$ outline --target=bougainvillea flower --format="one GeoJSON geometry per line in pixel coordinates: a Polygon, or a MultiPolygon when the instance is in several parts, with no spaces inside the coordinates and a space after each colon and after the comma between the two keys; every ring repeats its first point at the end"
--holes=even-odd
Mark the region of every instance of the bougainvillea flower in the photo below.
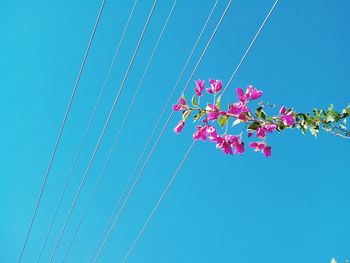
{"type": "Polygon", "coordinates": [[[228,136],[229,135],[227,135],[223,137],[219,136],[217,138],[217,147],[220,148],[221,148],[222,152],[226,154],[230,154],[233,155],[232,143],[231,142],[228,136]]]}
{"type": "Polygon", "coordinates": [[[207,130],[206,132],[207,127],[205,126],[196,126],[196,130],[198,130],[193,134],[193,138],[194,140],[198,140],[200,139],[204,141],[206,140],[206,138],[207,130]]]}
{"type": "Polygon", "coordinates": [[[173,108],[174,111],[179,111],[188,107],[186,101],[183,97],[180,97],[177,104],[174,104],[172,108],[173,108]]]}
{"type": "Polygon", "coordinates": [[[246,103],[247,99],[247,98],[244,92],[241,88],[237,88],[236,91],[238,99],[243,103],[246,103]]]}
{"type": "Polygon", "coordinates": [[[206,108],[207,112],[208,111],[207,115],[207,119],[213,121],[217,119],[219,117],[220,113],[219,109],[215,106],[217,105],[212,104],[208,104],[206,108]]]}
{"type": "Polygon", "coordinates": [[[277,126],[276,124],[267,124],[263,126],[264,131],[270,133],[276,130],[277,126]]]}
{"type": "Polygon", "coordinates": [[[282,115],[286,114],[287,110],[286,110],[285,106],[282,106],[279,111],[280,114],[282,115]]]}
{"type": "Polygon", "coordinates": [[[245,143],[241,142],[239,143],[235,146],[235,148],[234,153],[243,154],[245,150],[244,145],[244,144],[245,143]]]}
{"type": "Polygon", "coordinates": [[[244,94],[244,92],[241,88],[237,88],[236,91],[238,98],[241,102],[245,104],[246,102],[250,100],[254,100],[260,98],[262,95],[262,91],[257,89],[250,85],[246,88],[246,92],[244,94]]]}
{"type": "Polygon", "coordinates": [[[173,110],[176,111],[180,111],[181,109],[181,105],[177,104],[174,104],[173,106],[173,110]]]}
{"type": "Polygon", "coordinates": [[[260,98],[262,96],[262,92],[261,90],[257,90],[257,89],[250,85],[250,86],[247,87],[246,92],[246,97],[250,100],[254,100],[260,98]]]}
{"type": "Polygon", "coordinates": [[[182,119],[174,129],[175,133],[179,134],[182,130],[184,127],[185,123],[182,119]]]}
{"type": "Polygon", "coordinates": [[[256,132],[256,136],[259,138],[265,138],[266,136],[265,131],[262,127],[258,127],[256,132]]]}
{"type": "Polygon", "coordinates": [[[271,156],[271,147],[269,146],[264,142],[253,142],[249,144],[250,149],[251,148],[254,148],[255,151],[261,151],[267,158],[271,156]]]}
{"type": "Polygon", "coordinates": [[[187,105],[186,100],[182,97],[180,97],[179,102],[181,105],[187,105]]]}
{"type": "Polygon", "coordinates": [[[214,80],[210,79],[209,82],[211,86],[205,90],[207,91],[207,92],[211,94],[216,94],[220,92],[222,88],[222,81],[220,80],[214,80]]]}
{"type": "Polygon", "coordinates": [[[256,132],[256,136],[260,138],[265,138],[266,136],[265,132],[266,133],[270,133],[276,130],[277,126],[276,124],[265,124],[267,125],[263,125],[263,127],[258,127],[256,132]]]}
{"type": "Polygon", "coordinates": [[[291,111],[286,114],[281,116],[281,119],[286,126],[291,126],[293,125],[295,121],[294,117],[294,113],[291,111]]]}
{"type": "Polygon", "coordinates": [[[234,103],[230,105],[228,110],[227,113],[234,116],[238,116],[240,113],[245,112],[249,112],[249,108],[243,103],[241,102],[237,102],[235,103],[234,103]]]}
{"type": "Polygon", "coordinates": [[[213,142],[217,141],[218,136],[217,133],[217,132],[214,126],[210,125],[206,127],[206,132],[210,141],[213,142]]]}
{"type": "Polygon", "coordinates": [[[292,126],[294,124],[295,120],[293,111],[287,111],[285,107],[283,105],[280,109],[280,117],[282,121],[284,124],[284,125],[288,126],[292,126]]]}
{"type": "Polygon", "coordinates": [[[203,80],[198,79],[195,83],[196,83],[195,91],[197,95],[197,96],[201,96],[202,95],[202,91],[204,90],[205,81],[203,80]]]}
{"type": "Polygon", "coordinates": [[[266,146],[263,150],[263,155],[264,153],[265,157],[269,158],[271,155],[271,147],[270,146],[266,146]]]}
{"type": "Polygon", "coordinates": [[[253,142],[249,144],[250,149],[251,148],[254,148],[254,151],[261,151],[265,148],[266,144],[262,142],[253,142]]]}

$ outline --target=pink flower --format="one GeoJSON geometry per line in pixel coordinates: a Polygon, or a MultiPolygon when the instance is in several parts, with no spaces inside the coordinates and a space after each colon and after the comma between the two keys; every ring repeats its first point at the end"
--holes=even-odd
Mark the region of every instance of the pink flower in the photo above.
{"type": "Polygon", "coordinates": [[[265,148],[266,144],[262,142],[253,142],[249,144],[250,149],[251,148],[254,148],[254,151],[261,151],[265,148]]]}
{"type": "Polygon", "coordinates": [[[182,97],[180,97],[179,102],[181,105],[187,105],[186,100],[182,97]]]}
{"type": "Polygon", "coordinates": [[[205,126],[196,126],[197,131],[193,134],[193,138],[194,140],[198,140],[200,139],[204,141],[206,140],[206,136],[207,132],[206,131],[207,127],[205,126]]]}
{"type": "Polygon", "coordinates": [[[257,90],[257,89],[250,85],[250,86],[247,87],[246,92],[246,97],[250,100],[254,100],[260,98],[262,96],[262,92],[261,90],[257,90]]]}
{"type": "Polygon", "coordinates": [[[186,109],[187,108],[187,104],[185,99],[181,97],[180,97],[177,104],[174,104],[172,108],[173,108],[174,111],[179,111],[183,109],[186,109]]]}
{"type": "Polygon", "coordinates": [[[244,143],[242,142],[241,142],[237,144],[235,148],[234,153],[236,153],[240,154],[244,153],[245,149],[244,147],[244,143]]]}
{"type": "Polygon", "coordinates": [[[228,135],[227,135],[223,137],[219,136],[217,139],[217,147],[220,148],[221,148],[222,152],[226,154],[230,154],[233,155],[233,149],[232,151],[231,141],[229,139],[228,135]]]}
{"type": "Polygon", "coordinates": [[[182,130],[184,127],[185,123],[182,119],[174,129],[175,133],[179,134],[182,130]]]}
{"type": "Polygon", "coordinates": [[[240,140],[237,136],[231,135],[226,135],[224,136],[218,136],[216,141],[217,143],[217,147],[222,149],[221,150],[226,154],[230,154],[232,155],[236,153],[241,154],[245,151],[244,147],[244,143],[240,141],[240,140]]]}
{"type": "Polygon", "coordinates": [[[249,112],[249,110],[247,106],[241,102],[237,102],[232,104],[229,106],[229,109],[227,113],[232,114],[230,115],[236,116],[243,112],[249,112]]]}
{"type": "Polygon", "coordinates": [[[264,142],[253,142],[249,144],[250,149],[251,148],[254,148],[254,151],[261,151],[265,156],[265,157],[269,158],[271,155],[271,147],[269,146],[264,142]]]}
{"type": "Polygon", "coordinates": [[[283,106],[282,106],[279,112],[280,112],[281,116],[280,117],[282,121],[284,124],[285,125],[290,127],[291,126],[294,124],[295,120],[293,111],[287,111],[285,107],[283,106]]]}
{"type": "Polygon", "coordinates": [[[286,126],[292,126],[294,123],[294,113],[292,112],[287,113],[286,115],[282,115],[281,118],[281,119],[286,126]]]}
{"type": "Polygon", "coordinates": [[[218,137],[217,132],[214,126],[210,125],[206,127],[206,132],[208,135],[209,140],[212,142],[218,141],[217,140],[218,137]]]}
{"type": "Polygon", "coordinates": [[[173,110],[176,111],[180,111],[181,110],[181,106],[178,104],[174,104],[173,106],[173,110]]]}
{"type": "Polygon", "coordinates": [[[196,83],[195,91],[197,95],[197,96],[201,96],[202,95],[202,91],[204,90],[205,81],[203,80],[198,80],[194,83],[196,83]]]}
{"type": "Polygon", "coordinates": [[[256,136],[259,138],[265,138],[266,137],[265,132],[265,130],[263,128],[259,127],[257,129],[256,136]]]}
{"type": "Polygon", "coordinates": [[[213,121],[217,119],[219,117],[220,113],[219,109],[213,104],[208,104],[207,109],[209,112],[207,114],[207,119],[213,121]]]}
{"type": "Polygon", "coordinates": [[[276,124],[267,124],[263,126],[265,132],[271,133],[272,132],[276,130],[277,126],[276,124]]]}
{"type": "Polygon", "coordinates": [[[246,103],[247,99],[246,95],[245,95],[243,90],[241,88],[237,88],[236,91],[238,98],[242,103],[246,103]]]}
{"type": "Polygon", "coordinates": [[[187,104],[185,99],[181,97],[180,96],[178,103],[173,105],[173,110],[175,111],[179,111],[187,108],[187,104]]]}
{"type": "Polygon", "coordinates": [[[257,131],[256,133],[257,137],[261,138],[265,138],[266,137],[265,133],[270,133],[274,131],[275,129],[276,131],[277,125],[273,124],[266,124],[268,125],[263,125],[263,127],[259,127],[258,126],[257,131]]]}
{"type": "Polygon", "coordinates": [[[257,89],[250,85],[246,89],[246,90],[245,94],[241,88],[237,88],[236,91],[238,98],[244,104],[250,100],[254,100],[260,98],[262,95],[262,91],[257,89]]]}
{"type": "Polygon", "coordinates": [[[220,80],[214,80],[210,79],[209,82],[211,85],[210,87],[206,89],[208,93],[213,94],[213,93],[216,94],[220,92],[222,88],[222,81],[220,80]]]}
{"type": "Polygon", "coordinates": [[[266,146],[263,150],[263,155],[264,153],[265,157],[269,158],[271,155],[271,147],[270,146],[266,146]]]}
{"type": "Polygon", "coordinates": [[[285,107],[286,106],[282,106],[279,111],[280,114],[282,115],[286,113],[287,111],[285,107]]]}

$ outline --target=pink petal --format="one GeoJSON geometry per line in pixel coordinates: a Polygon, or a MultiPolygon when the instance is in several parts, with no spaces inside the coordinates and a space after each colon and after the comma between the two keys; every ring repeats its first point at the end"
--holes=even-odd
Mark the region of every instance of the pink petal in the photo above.
{"type": "Polygon", "coordinates": [[[270,146],[266,146],[263,150],[263,153],[268,159],[271,155],[271,147],[270,146]]]}

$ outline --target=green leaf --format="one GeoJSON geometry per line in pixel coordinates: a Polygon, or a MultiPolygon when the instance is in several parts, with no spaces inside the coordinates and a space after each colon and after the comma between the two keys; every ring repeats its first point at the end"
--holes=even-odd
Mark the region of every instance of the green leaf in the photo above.
{"type": "Polygon", "coordinates": [[[182,114],[182,118],[184,122],[186,120],[189,115],[190,117],[191,111],[192,110],[185,110],[182,114]]]}
{"type": "Polygon", "coordinates": [[[232,127],[242,122],[241,120],[237,118],[238,119],[234,119],[236,120],[232,123],[232,127]]]}
{"type": "Polygon", "coordinates": [[[257,130],[257,128],[259,128],[261,126],[260,123],[255,121],[256,122],[252,122],[248,127],[249,130],[257,130]]]}
{"type": "Polygon", "coordinates": [[[191,100],[192,105],[194,106],[198,106],[198,104],[196,100],[196,95],[193,95],[192,99],[191,100]]]}
{"type": "Polygon", "coordinates": [[[279,122],[278,125],[277,129],[278,131],[282,131],[288,126],[285,126],[283,122],[279,122]]]}
{"type": "Polygon", "coordinates": [[[227,116],[223,116],[219,118],[218,121],[219,125],[223,128],[227,123],[228,121],[228,117],[227,116]]]}
{"type": "Polygon", "coordinates": [[[263,109],[263,107],[258,107],[255,112],[257,117],[260,119],[262,119],[266,120],[267,116],[263,109]]]}
{"type": "Polygon", "coordinates": [[[216,106],[219,110],[220,109],[220,105],[221,97],[220,95],[216,100],[216,106]]]}

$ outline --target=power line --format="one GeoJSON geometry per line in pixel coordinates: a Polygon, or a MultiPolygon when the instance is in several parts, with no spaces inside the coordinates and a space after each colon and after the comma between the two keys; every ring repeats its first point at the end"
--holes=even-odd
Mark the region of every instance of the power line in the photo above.
{"type": "MultiPolygon", "coordinates": [[[[143,234],[150,222],[167,192],[174,181],[176,177],[184,162],[187,158],[194,145],[195,141],[194,140],[188,149],[184,157],[171,178],[165,189],[161,195],[158,201],[154,207],[150,215],[141,229],[135,240],[129,250],[127,254],[123,260],[123,263],[125,263],[143,234]]],[[[280,1],[276,0],[259,29],[256,34],[244,55],[239,63],[236,67],[230,78],[230,82],[233,79],[248,53],[251,48],[255,42],[261,31],[264,26],[275,8],[276,4],[280,1]]]]}
{"type": "Polygon", "coordinates": [[[18,262],[21,262],[31,231],[34,223],[35,219],[42,197],[51,169],[57,150],[58,146],[60,142],[65,125],[75,96],[82,73],[84,69],[85,65],[92,43],[99,23],[106,1],[107,0],[103,0],[96,20],[87,46],[80,69],[77,76],[73,89],[66,111],[62,122],[60,128],[52,154],[49,163],[44,179],[44,181],[41,187],[38,199],[31,220],[29,228],[26,234],[25,240],[21,250],[18,262]]]}
{"type": "Polygon", "coordinates": [[[95,249],[89,261],[91,263],[95,255],[102,242],[103,238],[107,232],[109,227],[112,222],[114,217],[118,210],[118,208],[126,192],[130,185],[132,179],[138,168],[155,133],[160,123],[160,122],[164,115],[166,110],[167,109],[175,91],[191,59],[208,24],[217,5],[218,0],[216,0],[205,22],[189,55],[174,86],[173,87],[171,92],[164,107],[148,140],[144,147],[132,172],[129,177],[121,195],[120,196],[116,206],[100,238],[98,244],[95,249]]]}
{"type": "Polygon", "coordinates": [[[146,65],[145,69],[136,89],[133,97],[121,125],[110,151],[104,164],[93,190],[83,211],[82,215],[76,228],[63,260],[65,262],[70,250],[73,243],[76,237],[83,220],[99,186],[100,186],[104,172],[109,163],[111,157],[119,140],[120,135],[122,132],[131,110],[137,97],[139,91],[142,85],[144,79],[147,73],[156,51],[162,38],[169,21],[171,17],[177,2],[177,0],[175,0],[166,19],[163,27],[156,42],[152,52],[146,65]]]}
{"type": "MultiPolygon", "coordinates": [[[[168,125],[170,120],[173,115],[173,111],[172,111],[162,129],[159,135],[148,156],[145,162],[127,195],[119,211],[119,212],[106,236],[103,241],[101,246],[94,261],[95,263],[98,258],[100,254],[103,249],[106,242],[110,235],[113,230],[114,227],[118,221],[123,210],[139,180],[142,175],[145,168],[153,154],[153,153],[157,146],[165,130],[168,125]]],[[[184,93],[188,86],[188,85],[196,71],[209,46],[217,31],[221,24],[224,17],[225,17],[228,10],[233,0],[229,0],[229,1],[220,19],[211,36],[200,57],[185,86],[183,90],[184,93]]]]}
{"type": "Polygon", "coordinates": [[[84,174],[81,182],[70,209],[65,222],[61,231],[53,252],[49,261],[52,262],[63,235],[67,226],[69,220],[78,198],[80,194],[85,181],[87,175],[92,163],[99,148],[101,142],[103,138],[112,116],[115,108],[125,84],[138,51],[141,44],[147,28],[156,6],[159,0],[155,0],[152,7],[145,24],[142,32],[135,49],[132,57],[125,74],[119,90],[116,96],[108,116],[104,126],[89,162],[84,174]]]}
{"type": "Polygon", "coordinates": [[[139,233],[136,239],[132,245],[126,256],[123,260],[123,263],[126,262],[126,261],[132,252],[143,233],[153,217],[155,213],[159,207],[164,197],[165,196],[176,177],[183,164],[188,157],[188,156],[192,149],[195,143],[195,141],[193,141],[177,168],[166,187],[162,194],[157,203],[153,209],[151,213],[146,222],[139,233]]]}
{"type": "Polygon", "coordinates": [[[81,153],[89,132],[101,99],[103,95],[108,82],[116,59],[118,55],[126,33],[128,28],[136,6],[138,0],[135,0],[132,9],[128,18],[120,39],[115,52],[111,63],[108,70],[107,74],[100,92],[92,112],[89,119],[88,124],[83,135],[83,137],[71,167],[62,192],[57,205],[47,233],[45,237],[44,242],[41,248],[39,256],[37,262],[40,262],[41,258],[47,242],[57,215],[62,203],[63,198],[66,192],[67,188],[69,184],[74,170],[81,153]]]}
{"type": "Polygon", "coordinates": [[[254,44],[260,33],[264,27],[266,23],[270,17],[275,8],[275,7],[279,1],[280,0],[276,0],[268,13],[260,27],[256,33],[253,39],[245,52],[236,68],[232,74],[229,80],[225,86],[222,93],[223,94],[225,93],[232,80],[236,74],[240,67],[243,62],[254,44]]]}

